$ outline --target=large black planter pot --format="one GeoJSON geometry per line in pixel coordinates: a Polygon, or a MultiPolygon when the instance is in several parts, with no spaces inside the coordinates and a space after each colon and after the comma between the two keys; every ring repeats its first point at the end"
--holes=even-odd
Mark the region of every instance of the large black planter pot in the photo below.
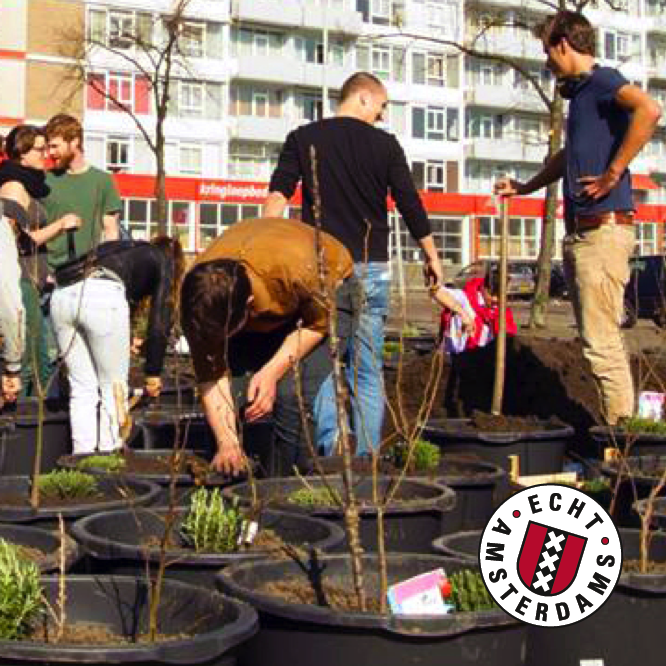
{"type": "MultiPolygon", "coordinates": [[[[111,474],[121,479],[132,479],[152,482],[160,487],[160,492],[150,503],[155,506],[167,506],[169,501],[171,474],[153,473],[139,473],[125,472],[121,471],[111,474]]],[[[176,504],[181,504],[186,502],[189,495],[196,485],[194,477],[188,473],[177,473],[175,477],[175,498],[176,504]]],[[[216,473],[209,473],[206,478],[205,487],[222,487],[235,482],[233,478],[216,473]]],[[[159,449],[152,450],[132,450],[132,456],[139,458],[164,458],[173,454],[173,450],[159,449]]],[[[58,460],[58,466],[69,469],[77,469],[81,460],[86,458],[89,454],[64,456],[58,460]]],[[[100,468],[93,468],[82,470],[88,473],[108,475],[108,472],[100,468]]],[[[203,458],[207,452],[203,451],[183,451],[183,453],[191,453],[203,458]]]]}
{"type": "MultiPolygon", "coordinates": [[[[394,501],[386,509],[384,515],[385,542],[387,551],[417,553],[429,552],[431,542],[441,531],[442,512],[453,510],[456,496],[452,490],[430,482],[405,479],[398,488],[394,501]]],[[[259,501],[273,507],[308,514],[344,525],[341,507],[335,506],[316,506],[302,507],[288,501],[289,494],[304,487],[302,480],[292,478],[256,480],[256,490],[259,501]]],[[[377,549],[377,512],[371,502],[373,486],[371,478],[364,477],[355,479],[355,492],[359,501],[360,533],[363,549],[374,553],[377,549]],[[368,500],[368,506],[363,506],[363,500],[368,500]]],[[[226,487],[223,492],[227,497],[237,497],[247,504],[252,496],[252,487],[247,483],[226,487]]],[[[389,478],[380,477],[378,486],[382,497],[395,480],[389,478]]],[[[330,476],[327,481],[343,496],[342,479],[338,476],[330,476]]],[[[322,479],[308,478],[308,483],[315,488],[323,487],[322,479]]],[[[346,546],[341,545],[339,551],[345,550],[346,546]]]]}
{"type": "MultiPolygon", "coordinates": [[[[3,416],[13,419],[14,426],[13,431],[0,439],[0,475],[30,475],[33,471],[39,423],[39,401],[35,398],[24,398],[17,402],[15,411],[3,412],[3,416]]],[[[54,470],[59,457],[71,452],[72,448],[68,411],[53,411],[45,403],[44,408],[43,423],[41,472],[46,473],[54,470]]]]}
{"type": "Polygon", "coordinates": [[[525,475],[557,473],[562,470],[565,451],[574,434],[574,430],[571,426],[548,427],[544,421],[544,429],[527,432],[491,432],[473,431],[469,429],[470,419],[431,419],[423,430],[423,438],[437,444],[447,453],[461,453],[478,455],[482,460],[497,464],[506,471],[510,471],[509,455],[518,455],[520,460],[520,474],[525,475]]]}
{"type": "MultiPolygon", "coordinates": [[[[43,552],[45,557],[36,563],[42,573],[54,572],[60,568],[60,535],[55,532],[50,532],[40,528],[31,526],[7,524],[0,524],[0,538],[15,545],[37,549],[43,552]]],[[[80,549],[77,543],[70,537],[65,534],[65,569],[69,570],[78,560],[80,556],[80,549]]]]}
{"type": "Polygon", "coordinates": [[[603,459],[603,448],[619,448],[625,456],[628,452],[632,456],[666,455],[666,435],[643,433],[628,433],[622,428],[611,426],[593,426],[589,431],[591,437],[598,447],[598,457],[603,459]],[[629,444],[629,452],[626,451],[629,444]]]}
{"type": "MultiPolygon", "coordinates": [[[[528,646],[526,666],[579,666],[585,662],[607,666],[626,666],[633,663],[642,666],[664,666],[663,644],[661,638],[666,610],[666,575],[623,574],[618,584],[606,603],[588,619],[570,626],[558,628],[544,628],[530,627],[528,634],[528,646]]],[[[620,529],[624,561],[639,558],[639,530],[620,529]]],[[[654,536],[651,549],[651,559],[660,562],[666,561],[666,534],[660,533],[654,536]]]]}
{"type": "Polygon", "coordinates": [[[479,557],[479,548],[482,534],[482,530],[470,530],[442,536],[434,540],[432,544],[433,550],[439,554],[475,563],[478,563],[479,557]]]}
{"type": "Polygon", "coordinates": [[[146,408],[133,413],[134,426],[137,431],[130,444],[133,448],[150,450],[161,449],[186,448],[207,451],[207,457],[212,458],[216,449],[212,432],[199,406],[192,408],[180,408],[176,405],[165,405],[161,407],[151,405],[146,408]]]}
{"type": "MultiPolygon", "coordinates": [[[[652,575],[624,574],[606,603],[590,617],[576,624],[558,628],[545,628],[529,626],[526,666],[579,666],[587,663],[608,666],[626,666],[633,663],[642,666],[663,666],[664,660],[660,637],[663,626],[663,616],[666,611],[666,575],[652,575]]],[[[432,544],[437,552],[467,559],[477,563],[481,530],[442,537],[432,544]]],[[[624,561],[638,558],[639,530],[620,529],[624,561]]],[[[661,562],[666,561],[666,533],[654,533],[650,559],[661,562]]]]}
{"type": "MultiPolygon", "coordinates": [[[[464,613],[436,618],[419,618],[332,610],[324,606],[292,603],[261,591],[261,584],[296,579],[310,585],[317,579],[352,589],[349,557],[340,555],[324,557],[303,567],[301,563],[290,561],[275,562],[263,561],[231,566],[218,574],[218,583],[222,590],[251,604],[259,611],[261,628],[255,637],[242,646],[238,656],[239,666],[330,666],[370,664],[385,666],[432,666],[450,665],[521,666],[525,647],[525,626],[500,610],[478,613],[464,613]]],[[[457,561],[432,555],[388,555],[389,584],[441,566],[449,573],[470,566],[457,561]]],[[[376,598],[378,587],[377,560],[373,557],[365,557],[366,590],[376,598]]]]}
{"type": "MultiPolygon", "coordinates": [[[[640,524],[640,519],[634,507],[635,501],[647,498],[653,487],[657,484],[666,464],[666,456],[660,455],[634,457],[630,456],[622,461],[601,464],[601,472],[609,478],[611,490],[617,486],[617,493],[613,515],[614,522],[619,525],[625,527],[638,528],[640,524]],[[623,478],[617,485],[618,473],[623,478]]],[[[659,494],[666,495],[666,488],[659,494]]]]}
{"type": "MultiPolygon", "coordinates": [[[[68,623],[100,624],[126,638],[127,642],[121,645],[69,645],[65,643],[39,643],[25,640],[0,642],[0,664],[16,665],[35,664],[43,665],[83,663],[100,666],[112,663],[130,663],[139,666],[155,666],[159,664],[200,664],[204,666],[218,666],[235,663],[228,653],[257,632],[257,613],[245,604],[212,591],[169,580],[164,581],[158,619],[160,633],[176,635],[192,633],[191,636],[158,643],[137,642],[136,637],[146,633],[148,627],[149,591],[144,580],[126,577],[69,576],[66,582],[66,615],[68,623]]],[[[52,607],[57,603],[58,581],[57,577],[44,577],[42,581],[52,607]]]]}
{"type": "MultiPolygon", "coordinates": [[[[153,570],[158,566],[160,556],[158,547],[148,548],[146,542],[158,543],[163,536],[166,510],[138,509],[102,512],[83,518],[72,526],[72,534],[89,555],[90,573],[123,574],[145,576],[147,561],[153,570]]],[[[323,552],[329,552],[344,541],[344,533],[341,528],[327,521],[281,511],[265,510],[261,517],[261,526],[274,531],[284,541],[307,552],[313,549],[323,552]]],[[[173,548],[166,553],[169,564],[166,571],[167,576],[209,588],[214,587],[215,574],[223,567],[234,563],[266,558],[266,551],[251,551],[229,554],[197,553],[192,549],[184,550],[173,548]]],[[[187,510],[180,508],[177,512],[172,537],[178,544],[183,544],[178,532],[187,510]]]]}
{"type": "Polygon", "coordinates": [[[12,477],[0,477],[0,522],[15,523],[26,523],[49,530],[58,529],[58,516],[61,515],[66,525],[83,516],[109,509],[148,505],[156,498],[160,491],[160,487],[150,482],[128,479],[115,479],[111,477],[99,477],[99,492],[113,492],[115,498],[97,502],[83,500],[79,503],[46,506],[34,510],[28,505],[10,505],[1,503],[2,493],[20,493],[29,497],[31,483],[30,478],[22,476],[12,477]]]}
{"type": "MultiPolygon", "coordinates": [[[[445,455],[441,457],[439,467],[430,474],[410,474],[408,478],[429,481],[451,488],[455,493],[456,502],[453,509],[442,513],[442,533],[449,533],[484,527],[496,507],[495,488],[506,479],[506,472],[494,464],[466,458],[462,456],[445,455]]],[[[318,459],[325,473],[339,473],[342,468],[342,456],[331,456],[318,459]]],[[[371,475],[372,465],[368,457],[357,457],[353,459],[354,473],[371,475]]],[[[381,461],[381,471],[396,477],[399,473],[389,462],[381,461]]]]}
{"type": "Polygon", "coordinates": [[[172,376],[163,378],[161,393],[158,398],[151,399],[151,405],[158,409],[166,407],[179,407],[188,411],[196,408],[198,403],[198,398],[196,394],[196,383],[190,376],[177,378],[172,376]]]}

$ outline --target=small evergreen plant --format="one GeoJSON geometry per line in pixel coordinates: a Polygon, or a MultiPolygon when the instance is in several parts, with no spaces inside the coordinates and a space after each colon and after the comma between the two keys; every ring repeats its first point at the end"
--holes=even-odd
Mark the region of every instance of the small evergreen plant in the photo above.
{"type": "MultiPolygon", "coordinates": [[[[439,466],[441,458],[441,452],[438,446],[422,439],[418,439],[414,443],[410,464],[410,471],[421,472],[433,472],[437,470],[439,466]]],[[[394,464],[399,468],[403,468],[407,464],[409,449],[409,445],[405,442],[401,442],[393,446],[392,453],[394,464]]]]}
{"type": "Polygon", "coordinates": [[[458,612],[472,612],[496,609],[496,605],[488,591],[479,572],[470,570],[462,570],[451,575],[449,578],[451,585],[451,600],[458,612]]]}
{"type": "Polygon", "coordinates": [[[89,474],[76,470],[56,470],[45,475],[40,475],[37,480],[40,495],[45,498],[68,499],[84,498],[94,496],[98,491],[98,483],[95,477],[89,474]]]}
{"type": "Polygon", "coordinates": [[[120,452],[110,454],[94,455],[83,457],[77,464],[78,470],[99,469],[109,472],[117,472],[123,469],[126,465],[126,461],[124,457],[120,452]]]}
{"type": "Polygon", "coordinates": [[[40,573],[37,566],[22,556],[18,547],[0,538],[0,640],[18,640],[27,636],[30,632],[34,622],[44,605],[40,583],[40,573]]]}
{"type": "Polygon", "coordinates": [[[624,421],[623,420],[621,427],[625,432],[633,434],[649,434],[666,435],[666,421],[656,421],[651,419],[635,416],[634,416],[624,421]]]}
{"type": "Polygon", "coordinates": [[[323,506],[340,506],[342,502],[340,495],[336,489],[330,489],[326,487],[304,487],[291,492],[287,499],[288,502],[294,504],[304,507],[323,506]]]}
{"type": "Polygon", "coordinates": [[[240,510],[235,502],[227,505],[218,488],[211,490],[201,487],[192,494],[188,515],[181,525],[181,534],[186,543],[192,547],[198,552],[223,553],[237,552],[244,531],[246,522],[240,510]]]}

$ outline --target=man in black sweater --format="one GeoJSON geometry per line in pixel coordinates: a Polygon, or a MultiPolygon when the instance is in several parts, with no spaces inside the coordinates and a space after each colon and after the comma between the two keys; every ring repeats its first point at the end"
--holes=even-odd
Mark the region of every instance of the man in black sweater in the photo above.
{"type": "MultiPolygon", "coordinates": [[[[288,135],[271,181],[263,212],[265,217],[281,217],[299,182],[302,186],[302,219],[313,225],[315,193],[311,146],[315,149],[317,174],[321,204],[321,228],[340,240],[351,251],[355,264],[355,273],[361,282],[364,292],[363,307],[356,336],[345,353],[348,381],[354,400],[354,431],[357,443],[357,453],[366,453],[380,445],[384,406],[382,368],[384,328],[389,306],[390,286],[388,243],[390,229],[387,218],[387,194],[391,194],[410,232],[424,253],[426,279],[432,286],[443,283],[442,267],[433,240],[427,215],[414,185],[404,152],[394,136],[374,127],[381,119],[387,104],[387,92],[381,81],[371,74],[361,72],[353,75],[343,84],[337,116],[300,127],[288,135]]],[[[337,429],[333,383],[331,379],[322,386],[316,406],[317,443],[329,454],[335,445],[337,429]]]]}

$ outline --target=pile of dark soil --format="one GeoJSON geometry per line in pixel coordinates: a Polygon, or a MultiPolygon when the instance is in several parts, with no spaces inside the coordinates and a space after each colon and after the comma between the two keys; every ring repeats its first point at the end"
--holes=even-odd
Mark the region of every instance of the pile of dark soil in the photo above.
{"type": "MultiPolygon", "coordinates": [[[[532,416],[544,419],[554,417],[574,427],[578,433],[585,433],[590,426],[601,423],[600,397],[587,363],[583,357],[579,340],[546,339],[527,336],[508,338],[503,414],[510,416],[532,416]]],[[[491,344],[484,348],[446,359],[431,414],[433,418],[450,416],[454,418],[471,417],[475,411],[489,413],[491,407],[495,367],[495,345],[491,344]]],[[[404,412],[412,427],[422,404],[434,356],[428,355],[421,357],[408,357],[403,365],[400,391],[404,412]]],[[[632,369],[636,390],[652,390],[663,391],[666,384],[666,355],[659,349],[646,351],[632,358],[632,369]]],[[[397,373],[390,372],[385,375],[386,392],[391,405],[397,410],[397,373]]],[[[387,415],[385,420],[386,436],[394,430],[391,417],[387,415]]]]}

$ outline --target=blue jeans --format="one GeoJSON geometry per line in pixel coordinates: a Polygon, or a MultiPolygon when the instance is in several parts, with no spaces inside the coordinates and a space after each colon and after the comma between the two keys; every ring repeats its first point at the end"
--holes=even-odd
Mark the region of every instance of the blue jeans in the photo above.
{"type": "MultiPolygon", "coordinates": [[[[390,276],[388,264],[383,262],[355,263],[354,271],[362,290],[360,315],[356,332],[344,352],[343,359],[345,364],[347,381],[352,400],[353,430],[356,440],[356,452],[361,456],[380,446],[384,411],[383,357],[384,329],[389,307],[390,289],[390,276]]],[[[338,429],[334,384],[331,374],[322,385],[315,401],[315,434],[318,447],[326,455],[331,455],[336,445],[338,429]]]]}

